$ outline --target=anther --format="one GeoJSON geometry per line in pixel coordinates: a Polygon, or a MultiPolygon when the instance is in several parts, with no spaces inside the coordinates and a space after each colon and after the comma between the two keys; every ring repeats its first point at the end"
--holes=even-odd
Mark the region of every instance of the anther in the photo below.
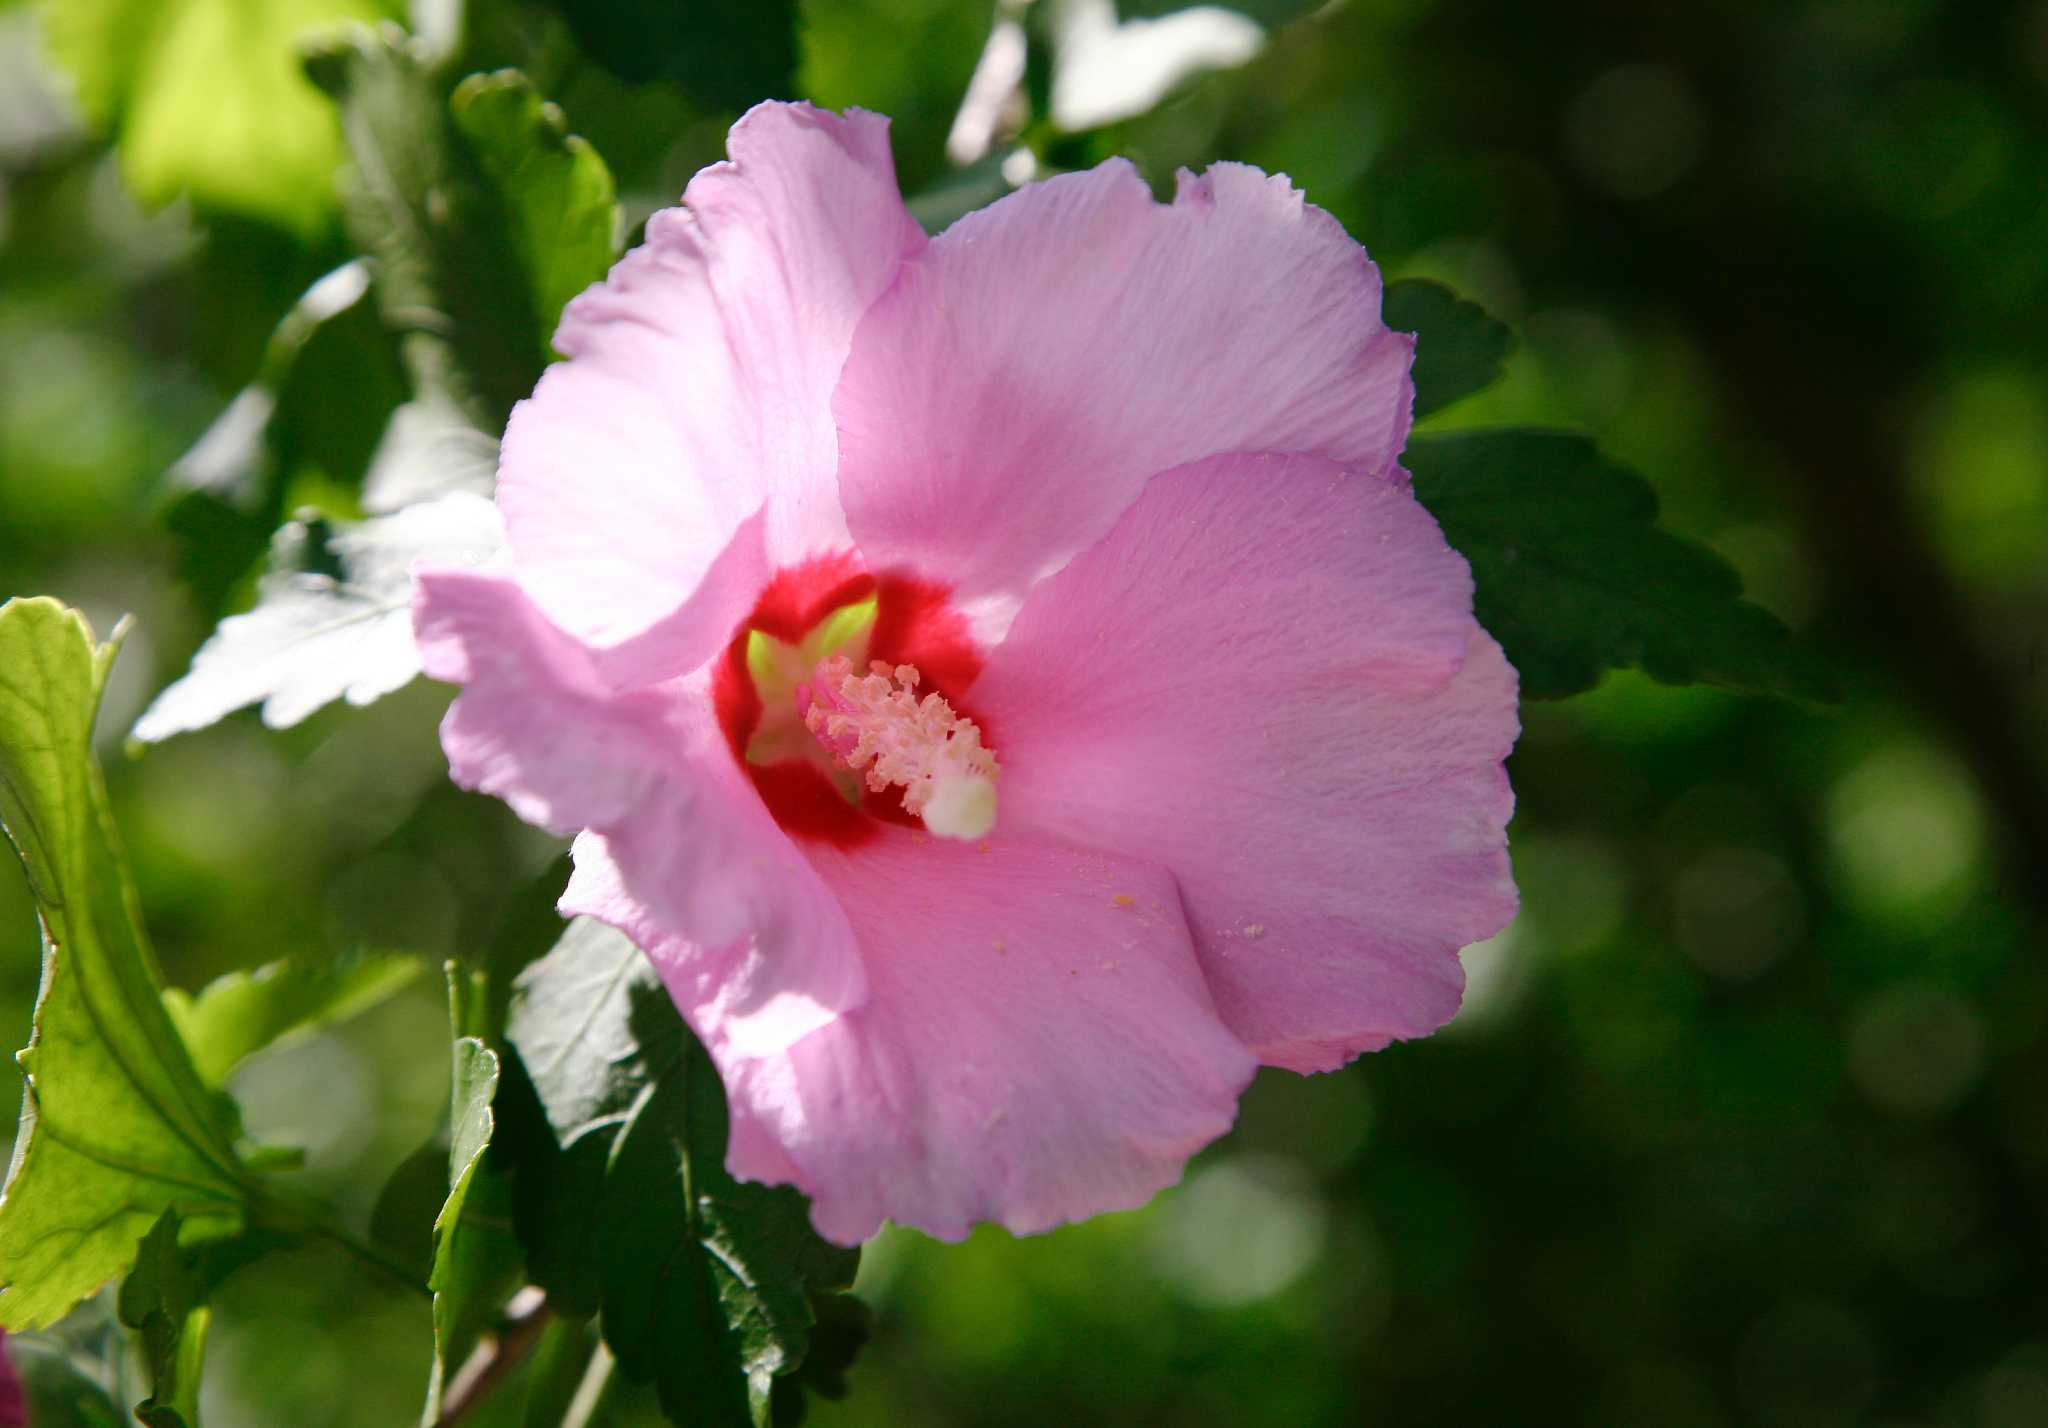
{"type": "Polygon", "coordinates": [[[820,662],[810,680],[797,689],[797,708],[811,734],[846,768],[865,772],[866,787],[877,793],[901,785],[905,810],[920,817],[934,835],[969,840],[984,838],[994,826],[997,808],[995,781],[1001,772],[994,756],[983,744],[979,727],[961,715],[938,693],[914,694],[921,677],[915,666],[872,661],[868,674],[856,674],[849,659],[835,655],[820,662]]]}

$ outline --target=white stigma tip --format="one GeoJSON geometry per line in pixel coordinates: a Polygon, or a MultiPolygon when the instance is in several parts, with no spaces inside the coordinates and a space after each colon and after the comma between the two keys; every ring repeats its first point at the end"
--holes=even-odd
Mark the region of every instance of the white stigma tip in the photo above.
{"type": "Polygon", "coordinates": [[[972,841],[985,837],[995,826],[997,807],[997,793],[993,780],[977,772],[943,777],[937,780],[921,814],[926,827],[936,836],[972,841]]]}

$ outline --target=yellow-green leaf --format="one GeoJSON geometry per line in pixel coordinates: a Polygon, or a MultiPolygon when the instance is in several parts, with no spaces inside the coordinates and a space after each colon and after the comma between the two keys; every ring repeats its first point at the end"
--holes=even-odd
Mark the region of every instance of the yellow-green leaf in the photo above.
{"type": "Polygon", "coordinates": [[[87,118],[115,139],[123,174],[139,199],[157,205],[185,192],[204,205],[259,217],[302,232],[316,228],[335,207],[334,174],[341,161],[340,133],[332,107],[304,77],[297,54],[297,43],[308,33],[339,22],[395,17],[397,8],[387,0],[47,0],[42,15],[50,53],[71,76],[87,118]]]}
{"type": "Polygon", "coordinates": [[[27,1078],[20,1131],[0,1202],[0,1324],[12,1330],[46,1325],[134,1262],[139,1241],[168,1208],[205,1231],[231,1232],[242,1220],[249,1178],[234,1150],[237,1132],[232,1106],[202,1082],[160,999],[161,981],[141,929],[133,888],[112,828],[90,737],[113,646],[96,644],[82,616],[49,599],[14,599],[0,606],[0,820],[23,859],[44,932],[43,970],[30,1045],[18,1058],[27,1078]]]}
{"type": "Polygon", "coordinates": [[[418,976],[424,964],[410,956],[367,956],[339,964],[315,966],[286,961],[268,964],[252,971],[236,971],[210,982],[195,998],[174,987],[164,991],[164,1001],[203,1078],[210,1085],[221,1086],[235,1066],[248,1055],[296,1033],[353,1016],[403,988],[418,976]]]}

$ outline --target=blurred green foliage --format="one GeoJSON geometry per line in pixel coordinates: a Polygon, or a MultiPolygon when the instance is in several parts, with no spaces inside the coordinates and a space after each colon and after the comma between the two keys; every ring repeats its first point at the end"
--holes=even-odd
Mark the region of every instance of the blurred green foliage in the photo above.
{"type": "MultiPolygon", "coordinates": [[[[1729,555],[1758,601],[1819,638],[1845,675],[1842,704],[1825,713],[1618,674],[1574,702],[1532,708],[1513,764],[1521,920],[1468,955],[1469,1005],[1449,1031],[1324,1078],[1262,1075],[1232,1134],[1154,1205],[1025,1242],[986,1230],[958,1248],[891,1231],[862,1261],[874,1332],[843,1402],[812,1402],[814,1423],[1949,1425],[2008,1428],[2048,1421],[2048,1047],[2042,850],[2048,847],[2048,348],[2048,6],[2037,0],[1823,0],[1637,7],[1596,0],[1347,0],[1286,24],[1245,67],[1183,80],[1164,102],[1101,129],[1063,134],[1043,121],[1058,0],[1036,5],[1017,138],[1046,167],[1129,153],[1155,182],[1222,157],[1287,171],[1397,275],[1444,279],[1521,333],[1502,383],[1430,417],[1428,431],[1510,422],[1583,429],[1655,487],[1670,526],[1729,555]]],[[[99,726],[111,797],[167,978],[184,989],[285,956],[316,964],[365,948],[436,960],[530,939],[531,910],[506,890],[545,882],[556,846],[447,782],[432,728],[446,694],[426,686],[273,733],[247,713],[127,760],[120,735],[253,579],[270,527],[299,507],[353,519],[375,433],[355,414],[397,407],[419,377],[363,303],[310,337],[278,396],[294,414],[260,502],[165,505],[164,476],[261,370],[273,329],[312,281],[352,256],[332,182],[343,131],[289,61],[297,18],[371,11],[264,0],[259,23],[218,34],[222,0],[0,6],[0,595],[51,592],[94,616],[138,615],[99,726]],[[70,94],[57,69],[80,25],[176,26],[70,94]]],[[[472,1],[456,69],[520,68],[610,167],[628,231],[712,159],[742,98],[785,93],[890,112],[906,193],[954,181],[946,143],[997,7],[968,0],[804,0],[789,57],[755,47],[709,85],[655,51],[625,67],[573,7],[472,1]]],[[[376,1206],[376,1189],[446,1128],[447,1013],[426,977],[360,1018],[257,1054],[228,1077],[255,1139],[306,1146],[305,1187],[421,1246],[448,1187],[445,1146],[376,1206]]],[[[203,1406],[213,1424],[382,1424],[415,1416],[432,1346],[428,1305],[315,1245],[240,1270],[215,1293],[203,1406]]],[[[26,884],[0,870],[0,1016],[25,1041],[38,955],[26,884]]],[[[23,1348],[53,1383],[65,1361],[122,1373],[89,1326],[23,1348]]],[[[593,1347],[564,1342],[550,1352],[571,1384],[593,1347]]]]}
{"type": "Polygon", "coordinates": [[[123,175],[142,202],[157,206],[184,192],[203,205],[265,219],[302,233],[317,231],[333,207],[332,173],[341,156],[335,117],[303,75],[293,46],[310,26],[396,14],[390,0],[87,0],[66,0],[43,8],[49,53],[71,75],[78,104],[91,122],[117,134],[123,175]]]}

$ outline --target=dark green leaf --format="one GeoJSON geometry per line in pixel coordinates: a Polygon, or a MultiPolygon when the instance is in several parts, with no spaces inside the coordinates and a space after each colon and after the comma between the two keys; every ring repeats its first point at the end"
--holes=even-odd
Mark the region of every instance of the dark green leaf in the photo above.
{"type": "Polygon", "coordinates": [[[231,1103],[202,1082],[161,1000],[161,980],[142,932],[126,863],[116,843],[90,741],[94,717],[114,646],[96,646],[82,617],[48,599],[15,599],[0,607],[0,817],[23,859],[45,932],[43,972],[31,1042],[19,1059],[28,1079],[20,1129],[0,1206],[0,1323],[14,1329],[46,1325],[133,1262],[139,1240],[168,1208],[218,1233],[241,1223],[250,1181],[234,1150],[239,1128],[231,1103]]]}
{"type": "MultiPolygon", "coordinates": [[[[499,1057],[476,1036],[461,1035],[453,1042],[448,1196],[435,1223],[435,1252],[429,1284],[433,1292],[435,1352],[423,1422],[430,1424],[438,1417],[448,1377],[474,1347],[483,1326],[498,1313],[516,1283],[521,1265],[519,1246],[513,1234],[509,1186],[488,1157],[494,1130],[493,1101],[499,1081],[499,1057]]],[[[476,999],[467,978],[450,967],[452,1018],[458,1031],[468,1026],[476,999]]]]}
{"type": "MultiPolygon", "coordinates": [[[[282,514],[289,484],[297,477],[323,478],[343,486],[357,481],[386,448],[408,446],[397,439],[408,431],[392,416],[407,395],[395,345],[369,301],[370,267],[358,258],[324,275],[304,292],[270,333],[257,374],[165,475],[165,524],[181,538],[177,571],[205,611],[218,612],[230,590],[261,557],[282,514]]],[[[480,490],[490,492],[488,474],[480,490]]]]}
{"type": "Polygon", "coordinates": [[[210,1288],[202,1271],[179,1245],[179,1216],[168,1209],[142,1241],[136,1264],[121,1286],[118,1311],[122,1322],[139,1332],[144,1360],[151,1377],[151,1394],[135,1408],[136,1418],[151,1428],[198,1428],[198,1388],[209,1316],[206,1301],[210,1288]]]}
{"type": "Polygon", "coordinates": [[[581,137],[569,133],[560,109],[542,99],[523,74],[510,70],[471,76],[457,88],[450,104],[456,125],[515,220],[511,236],[527,278],[536,330],[543,337],[543,361],[552,354],[546,343],[569,299],[604,276],[616,255],[617,206],[612,177],[602,158],[581,137]]]}
{"type": "Polygon", "coordinates": [[[809,1397],[813,1395],[837,1402],[849,1393],[849,1370],[872,1336],[872,1314],[865,1303],[849,1294],[826,1294],[813,1297],[818,1320],[812,1329],[809,1350],[795,1374],[774,1381],[772,1400],[772,1422],[775,1428],[794,1428],[806,1419],[809,1397]]]}
{"type": "Polygon", "coordinates": [[[797,0],[700,0],[684,7],[667,0],[550,0],[591,58],[621,77],[636,83],[669,79],[697,100],[713,107],[742,110],[763,99],[795,98],[797,0]]]}
{"type": "Polygon", "coordinates": [[[423,1283],[431,1272],[435,1247],[434,1224],[448,1195],[449,1143],[445,1137],[437,1136],[422,1144],[397,1165],[385,1182],[373,1207],[368,1233],[373,1243],[423,1283]]]}
{"type": "MultiPolygon", "coordinates": [[[[487,976],[485,1018],[488,1040],[501,1043],[511,996],[519,973],[550,950],[564,932],[564,923],[557,907],[571,871],[571,860],[565,852],[533,879],[499,899],[500,920],[490,936],[482,963],[487,976]]],[[[523,1083],[524,1074],[513,1057],[505,1070],[523,1083]]]]}
{"type": "Polygon", "coordinates": [[[859,1254],[827,1244],[811,1231],[805,1200],[793,1191],[736,1182],[724,1170],[728,1122],[723,1087],[709,1058],[689,1034],[646,959],[621,934],[582,920],[520,977],[506,1031],[548,1132],[516,1158],[520,1197],[545,1212],[519,1215],[534,1276],[559,1303],[596,1302],[608,1342],[628,1376],[655,1382],[666,1411],[679,1421],[765,1422],[772,1381],[797,1369],[810,1346],[815,1297],[842,1290],[851,1282],[859,1254]]]}
{"type": "Polygon", "coordinates": [[[307,60],[308,72],[339,104],[351,162],[344,186],[344,216],[355,244],[377,260],[376,296],[387,325],[398,334],[416,397],[449,400],[479,431],[500,432],[512,404],[529,393],[545,360],[533,303],[506,300],[528,290],[511,211],[455,129],[440,79],[413,43],[389,26],[375,34],[360,29],[325,42],[307,60]]]}
{"type": "Polygon", "coordinates": [[[1740,578],[1718,555],[1656,527],[1657,499],[1642,478],[1608,460],[1584,437],[1527,430],[1499,430],[1417,438],[1404,456],[1418,496],[1474,570],[1476,614],[1518,669],[1525,698],[1556,698],[1588,690],[1610,668],[1636,667],[1665,684],[1703,683],[1816,700],[1829,697],[1827,682],[1772,614],[1740,598],[1740,578]]]}
{"type": "Polygon", "coordinates": [[[637,1108],[646,1087],[680,1061],[687,1032],[679,1018],[651,1018],[645,1039],[635,1035],[633,995],[649,981],[644,958],[627,938],[603,924],[581,918],[560,932],[552,949],[517,978],[507,1031],[559,1144],[566,1148],[594,1132],[622,1125],[637,1108]]]}
{"type": "Polygon", "coordinates": [[[597,1235],[603,1335],[626,1375],[655,1384],[663,1409],[673,1421],[714,1425],[750,1424],[750,1380],[741,1363],[739,1346],[721,1313],[719,1294],[693,1225],[687,1077],[673,1074],[649,1086],[611,1141],[597,1235]]]}
{"type": "Polygon", "coordinates": [[[317,967],[284,960],[250,971],[236,971],[213,981],[194,998],[175,988],[165,990],[164,1000],[203,1080],[219,1087],[231,1072],[245,1057],[292,1034],[350,1017],[378,1003],[416,979],[423,965],[415,959],[399,956],[367,956],[317,967]]]}
{"type": "Polygon", "coordinates": [[[1476,304],[1458,297],[1450,288],[1433,281],[1410,279],[1388,284],[1383,297],[1383,319],[1388,329],[1417,335],[1413,375],[1415,386],[1414,417],[1419,420],[1463,397],[1487,387],[1501,376],[1506,359],[1514,345],[1513,333],[1476,304]]]}
{"type": "MultiPolygon", "coordinates": [[[[1270,29],[1307,15],[1322,7],[1328,0],[1220,0],[1224,7],[1248,16],[1270,29]]],[[[1214,3],[1214,0],[1117,0],[1117,10],[1124,19],[1146,19],[1155,18],[1191,8],[1198,4],[1214,3]]]]}
{"type": "Polygon", "coordinates": [[[169,469],[167,480],[173,492],[200,492],[234,508],[248,510],[260,503],[276,479],[280,464],[272,449],[272,427],[282,390],[307,344],[325,324],[356,308],[369,289],[370,275],[362,260],[353,260],[323,275],[302,294],[272,331],[256,379],[233,399],[195,445],[169,469]]]}

